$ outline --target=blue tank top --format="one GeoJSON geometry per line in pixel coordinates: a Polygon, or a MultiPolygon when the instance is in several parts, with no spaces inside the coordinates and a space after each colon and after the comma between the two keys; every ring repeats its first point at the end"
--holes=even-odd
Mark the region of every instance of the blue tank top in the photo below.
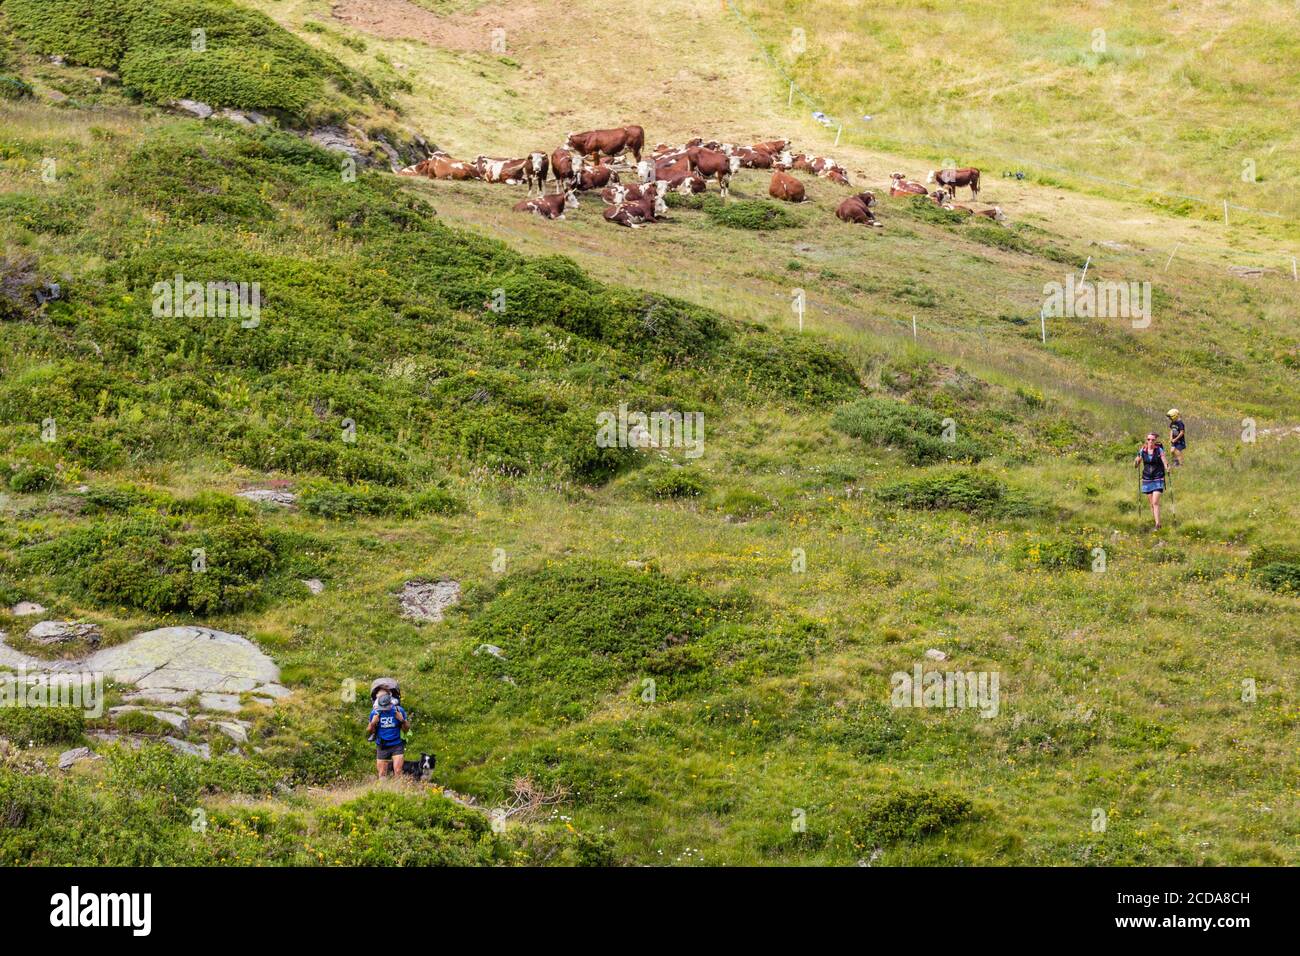
{"type": "Polygon", "coordinates": [[[377,742],[386,747],[393,747],[401,743],[401,731],[400,724],[405,718],[405,713],[398,704],[386,712],[374,708],[370,714],[372,720],[377,713],[379,717],[376,733],[377,742]]]}

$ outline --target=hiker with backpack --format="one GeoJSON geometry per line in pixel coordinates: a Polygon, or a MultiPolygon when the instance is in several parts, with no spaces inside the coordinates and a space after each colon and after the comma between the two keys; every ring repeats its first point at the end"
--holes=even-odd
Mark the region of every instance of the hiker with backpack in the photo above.
{"type": "Polygon", "coordinates": [[[376,745],[376,764],[379,778],[387,776],[390,761],[394,775],[401,777],[403,772],[404,758],[404,744],[403,733],[409,731],[410,725],[408,715],[390,692],[381,689],[375,696],[367,730],[368,736],[372,736],[376,745]]]}
{"type": "Polygon", "coordinates": [[[1168,465],[1163,446],[1159,443],[1157,434],[1153,432],[1147,435],[1134,460],[1134,467],[1141,467],[1140,490],[1149,497],[1156,530],[1161,528],[1160,509],[1160,498],[1166,487],[1168,465]]]}
{"type": "Polygon", "coordinates": [[[1175,467],[1181,466],[1184,451],[1186,447],[1185,425],[1178,409],[1174,408],[1166,412],[1170,423],[1170,438],[1174,459],[1173,463],[1175,467]]]}

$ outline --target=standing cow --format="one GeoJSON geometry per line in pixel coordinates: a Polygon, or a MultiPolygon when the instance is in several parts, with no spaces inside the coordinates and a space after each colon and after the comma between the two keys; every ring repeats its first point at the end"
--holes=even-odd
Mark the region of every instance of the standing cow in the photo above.
{"type": "Polygon", "coordinates": [[[577,175],[576,189],[583,191],[603,188],[611,183],[621,182],[618,173],[609,166],[601,163],[594,165],[584,165],[577,175]]]}
{"type": "Polygon", "coordinates": [[[927,179],[927,183],[937,183],[948,191],[950,198],[955,199],[957,187],[970,187],[973,199],[978,196],[980,189],[980,171],[976,168],[957,168],[955,169],[932,170],[927,179]]]}
{"type": "Polygon", "coordinates": [[[732,177],[741,167],[739,158],[728,156],[724,153],[701,146],[686,149],[686,156],[692,169],[704,178],[716,178],[719,184],[721,196],[725,198],[729,195],[729,185],[732,177]]]}
{"type": "Polygon", "coordinates": [[[550,163],[551,173],[556,183],[558,193],[575,187],[584,163],[582,155],[566,147],[559,147],[553,151],[550,157],[550,163]]]}
{"type": "Polygon", "coordinates": [[[544,195],[549,168],[548,158],[546,152],[534,151],[527,157],[523,173],[530,196],[535,184],[539,195],[544,195]]]}
{"type": "Polygon", "coordinates": [[[636,162],[640,162],[642,150],[644,146],[644,129],[636,124],[617,128],[570,133],[566,141],[568,147],[577,151],[582,155],[597,162],[602,155],[612,158],[622,155],[627,152],[632,152],[636,162]]]}

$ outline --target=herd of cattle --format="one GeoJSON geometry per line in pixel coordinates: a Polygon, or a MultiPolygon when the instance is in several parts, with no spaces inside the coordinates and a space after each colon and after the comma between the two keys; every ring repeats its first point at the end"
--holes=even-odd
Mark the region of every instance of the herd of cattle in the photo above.
{"type": "MultiPolygon", "coordinates": [[[[426,160],[403,169],[400,174],[444,180],[472,180],[526,186],[529,198],[513,206],[514,210],[562,220],[567,209],[578,208],[578,192],[598,191],[607,207],[602,215],[610,223],[635,228],[664,219],[667,213],[666,195],[673,192],[683,195],[705,192],[709,180],[716,180],[722,197],[728,197],[732,177],[743,168],[771,171],[769,194],[775,199],[796,203],[807,202],[804,184],[791,172],[805,172],[851,188],[847,170],[829,158],[793,152],[789,140],[778,139],[742,146],[696,138],[679,145],[658,144],[644,160],[645,142],[643,127],[634,125],[569,134],[564,145],[550,152],[535,151],[522,158],[509,159],[480,156],[468,163],[437,150],[426,160]],[[620,174],[635,174],[637,181],[624,184],[620,174]],[[548,176],[555,186],[548,194],[548,176]]],[[[943,208],[969,215],[979,215],[1000,221],[1004,218],[998,207],[977,210],[955,203],[957,187],[970,187],[973,200],[978,197],[980,173],[976,168],[932,170],[927,181],[940,187],[931,192],[926,185],[906,179],[903,173],[891,174],[890,195],[924,195],[943,208]]],[[[865,191],[846,197],[836,208],[836,216],[846,222],[879,227],[873,208],[876,201],[873,192],[865,191]]]]}

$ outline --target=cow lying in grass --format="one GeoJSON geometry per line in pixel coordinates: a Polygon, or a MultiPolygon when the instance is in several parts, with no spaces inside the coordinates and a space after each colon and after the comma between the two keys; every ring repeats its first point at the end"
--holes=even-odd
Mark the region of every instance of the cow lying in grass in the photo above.
{"type": "Polygon", "coordinates": [[[807,201],[804,186],[798,179],[778,170],[773,172],[769,187],[769,194],[776,199],[796,203],[802,203],[807,201]]]}
{"type": "Polygon", "coordinates": [[[514,205],[513,210],[517,212],[529,212],[550,220],[565,219],[565,209],[576,209],[579,205],[576,193],[571,190],[567,190],[562,193],[553,194],[525,200],[514,205]]]}
{"type": "Polygon", "coordinates": [[[875,204],[875,197],[871,192],[866,191],[847,198],[840,203],[836,210],[836,216],[843,221],[875,227],[882,227],[873,214],[872,208],[875,204]]]}
{"type": "Polygon", "coordinates": [[[639,228],[645,224],[655,222],[667,213],[667,205],[660,196],[643,195],[641,199],[627,201],[605,209],[603,215],[608,222],[632,228],[639,228]]]}
{"type": "Polygon", "coordinates": [[[439,151],[434,153],[427,159],[398,171],[398,175],[421,176],[437,180],[467,180],[480,178],[477,167],[473,164],[455,159],[445,152],[439,151]]]}

